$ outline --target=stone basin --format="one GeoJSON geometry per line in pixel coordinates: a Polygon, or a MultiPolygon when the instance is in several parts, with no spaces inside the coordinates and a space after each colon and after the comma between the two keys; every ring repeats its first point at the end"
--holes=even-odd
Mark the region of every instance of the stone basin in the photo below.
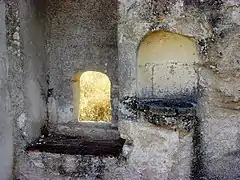
{"type": "Polygon", "coordinates": [[[194,103],[181,101],[182,100],[168,100],[163,99],[159,100],[142,100],[138,101],[138,110],[145,112],[150,112],[154,114],[162,115],[170,117],[179,115],[183,114],[182,115],[190,114],[195,115],[195,109],[196,105],[194,103]]]}
{"type": "Polygon", "coordinates": [[[195,102],[184,99],[156,99],[158,98],[152,99],[144,99],[130,98],[126,98],[123,102],[127,107],[137,113],[139,118],[141,116],[147,121],[153,124],[161,126],[167,127],[174,130],[179,129],[182,131],[189,132],[194,128],[194,124],[195,124],[197,120],[196,111],[196,104],[195,102]]]}

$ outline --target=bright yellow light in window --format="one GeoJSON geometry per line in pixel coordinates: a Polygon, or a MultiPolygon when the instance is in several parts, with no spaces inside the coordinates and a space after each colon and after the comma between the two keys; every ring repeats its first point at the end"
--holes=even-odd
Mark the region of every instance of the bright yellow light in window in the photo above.
{"type": "Polygon", "coordinates": [[[83,121],[103,121],[110,122],[111,120],[111,111],[110,94],[111,84],[109,78],[104,74],[99,72],[93,71],[88,71],[83,73],[80,77],[80,98],[79,111],[78,120],[83,121]]]}

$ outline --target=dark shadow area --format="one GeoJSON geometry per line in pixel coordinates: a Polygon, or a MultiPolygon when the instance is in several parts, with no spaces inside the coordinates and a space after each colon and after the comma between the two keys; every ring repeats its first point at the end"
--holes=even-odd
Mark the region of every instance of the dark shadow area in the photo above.
{"type": "Polygon", "coordinates": [[[117,156],[121,153],[125,140],[120,138],[117,140],[86,140],[82,137],[75,136],[75,137],[70,136],[58,135],[52,135],[47,137],[43,136],[32,143],[26,148],[26,151],[36,151],[54,153],[62,154],[81,155],[86,155],[105,156],[117,156]]]}
{"type": "Polygon", "coordinates": [[[122,102],[125,106],[133,111],[135,111],[135,113],[139,115],[143,115],[144,119],[153,124],[173,128],[174,130],[179,129],[183,131],[189,132],[190,131],[194,128],[194,126],[196,119],[196,108],[195,104],[191,101],[187,101],[187,99],[156,99],[158,98],[150,99],[139,99],[132,97],[126,97],[122,102]]]}
{"type": "Polygon", "coordinates": [[[192,180],[203,179],[206,177],[206,173],[205,168],[203,162],[204,153],[203,148],[203,139],[201,131],[201,123],[200,119],[197,118],[194,125],[194,130],[192,139],[193,147],[192,157],[191,172],[191,178],[192,180]]]}

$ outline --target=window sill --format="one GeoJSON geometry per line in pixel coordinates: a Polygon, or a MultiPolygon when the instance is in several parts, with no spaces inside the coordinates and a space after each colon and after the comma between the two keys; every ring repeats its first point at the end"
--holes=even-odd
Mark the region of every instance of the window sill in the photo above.
{"type": "Polygon", "coordinates": [[[91,139],[87,140],[85,138],[77,136],[70,136],[54,134],[47,137],[43,137],[43,136],[32,143],[26,148],[26,151],[35,151],[53,153],[63,154],[80,155],[85,155],[106,156],[117,156],[121,153],[125,140],[120,138],[119,139],[95,140],[91,139]]]}
{"type": "Polygon", "coordinates": [[[120,138],[120,135],[117,127],[112,126],[112,123],[106,122],[97,122],[83,121],[77,122],[78,121],[69,123],[61,124],[57,124],[56,128],[53,132],[60,135],[84,137],[85,140],[116,140],[120,138]]]}

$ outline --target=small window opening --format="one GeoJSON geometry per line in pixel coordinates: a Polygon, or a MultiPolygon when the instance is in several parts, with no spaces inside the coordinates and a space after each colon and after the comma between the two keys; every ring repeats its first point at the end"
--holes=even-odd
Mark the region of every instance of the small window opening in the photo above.
{"type": "Polygon", "coordinates": [[[87,71],[83,73],[78,73],[77,72],[73,78],[73,90],[74,110],[74,114],[75,118],[79,121],[98,121],[111,122],[111,103],[110,99],[111,83],[108,77],[108,76],[103,73],[94,71],[87,71]]]}

